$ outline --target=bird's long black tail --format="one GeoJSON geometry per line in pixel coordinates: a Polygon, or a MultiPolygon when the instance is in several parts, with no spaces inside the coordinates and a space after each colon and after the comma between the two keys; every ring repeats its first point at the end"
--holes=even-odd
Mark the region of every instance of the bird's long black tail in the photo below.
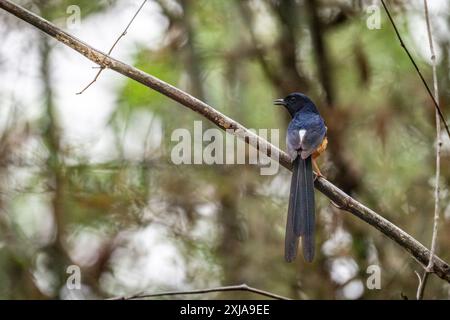
{"type": "Polygon", "coordinates": [[[314,240],[315,222],[315,216],[314,183],[311,156],[304,160],[298,155],[293,164],[293,173],[291,183],[288,214],[286,227],[285,246],[285,259],[289,262],[293,261],[297,254],[298,238],[302,237],[303,254],[306,261],[311,262],[314,257],[315,244],[314,240]]]}

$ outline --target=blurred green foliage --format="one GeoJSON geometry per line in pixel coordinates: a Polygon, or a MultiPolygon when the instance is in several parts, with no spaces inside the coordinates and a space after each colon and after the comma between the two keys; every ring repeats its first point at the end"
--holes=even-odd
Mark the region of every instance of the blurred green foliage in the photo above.
{"type": "MultiPolygon", "coordinates": [[[[212,126],[205,119],[154,91],[127,79],[117,89],[117,100],[107,126],[115,136],[114,159],[104,163],[93,162],[80,156],[61,140],[58,116],[44,115],[49,127],[30,132],[23,125],[6,127],[0,142],[2,160],[0,193],[0,298],[74,298],[64,289],[67,265],[76,264],[82,268],[83,288],[75,297],[100,298],[142,291],[154,292],[165,289],[196,288],[244,283],[279,294],[300,299],[401,299],[401,293],[413,298],[418,283],[414,271],[421,268],[404,250],[363,222],[337,209],[324,196],[317,195],[318,255],[313,264],[305,264],[300,256],[292,265],[283,261],[284,230],[290,174],[282,168],[275,176],[260,176],[258,167],[250,165],[175,165],[170,162],[171,134],[177,128],[193,129],[193,120],[202,120],[204,130],[212,126]],[[8,142],[16,135],[42,141],[44,164],[36,158],[34,170],[28,169],[20,177],[22,190],[14,190],[11,180],[19,179],[15,166],[6,160],[25,146],[8,142]],[[379,264],[382,272],[381,290],[366,289],[366,267],[379,264]],[[140,157],[129,155],[129,144],[144,146],[140,157]],[[129,140],[123,138],[143,123],[149,124],[129,140]],[[160,133],[161,139],[151,140],[160,133]]],[[[159,47],[135,46],[133,63],[137,68],[189,92],[202,92],[202,98],[222,112],[250,128],[280,128],[281,147],[284,148],[284,134],[288,119],[283,110],[272,106],[272,100],[293,89],[307,93],[316,102],[328,125],[330,150],[321,160],[325,175],[332,181],[427,245],[431,239],[434,163],[434,113],[432,104],[382,12],[381,29],[369,30],[365,22],[367,15],[358,1],[261,1],[161,0],[152,2],[168,22],[159,47]],[[318,15],[322,29],[317,40],[311,30],[311,18],[318,15]],[[331,106],[326,102],[327,90],[323,84],[324,77],[330,79],[334,97],[331,106]],[[322,41],[326,55],[320,56],[314,41],[322,41]],[[326,74],[320,74],[320,63],[327,63],[326,74]],[[295,39],[287,47],[285,39],[295,39]]],[[[55,19],[63,15],[68,4],[80,5],[86,18],[110,11],[114,1],[34,1],[45,18],[55,19]]],[[[442,218],[438,254],[444,259],[450,260],[447,210],[449,171],[445,168],[449,158],[447,138],[442,163],[442,218]]],[[[407,21],[416,8],[398,0],[396,15],[409,47],[415,45],[407,21]]],[[[449,298],[449,285],[433,277],[425,295],[431,298],[449,298]]],[[[250,298],[248,293],[235,292],[197,296],[201,298],[250,298]]],[[[52,111],[55,83],[47,80],[45,104],[52,111]]],[[[445,56],[439,68],[447,70],[448,41],[436,41],[445,56]]],[[[431,79],[430,68],[420,55],[414,54],[427,79],[431,79]]],[[[39,52],[41,61],[51,57],[51,50],[39,52]]],[[[441,72],[439,81],[449,84],[448,73],[441,72]]],[[[442,105],[449,101],[448,91],[443,90],[442,105]]],[[[40,75],[45,86],[46,71],[43,67],[40,75]]]]}

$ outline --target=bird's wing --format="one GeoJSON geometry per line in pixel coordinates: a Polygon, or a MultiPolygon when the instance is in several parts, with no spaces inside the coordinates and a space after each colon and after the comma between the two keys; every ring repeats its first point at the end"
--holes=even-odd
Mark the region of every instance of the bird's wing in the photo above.
{"type": "Polygon", "coordinates": [[[303,125],[299,132],[304,129],[303,135],[301,139],[301,147],[300,145],[301,152],[301,156],[304,160],[311,155],[321,144],[326,134],[327,129],[325,127],[323,119],[318,115],[311,117],[305,121],[303,121],[303,125]]]}
{"type": "Polygon", "coordinates": [[[287,151],[290,157],[294,160],[298,155],[298,151],[301,150],[301,142],[299,134],[299,130],[300,128],[296,123],[293,122],[289,125],[287,133],[286,138],[287,151]]]}

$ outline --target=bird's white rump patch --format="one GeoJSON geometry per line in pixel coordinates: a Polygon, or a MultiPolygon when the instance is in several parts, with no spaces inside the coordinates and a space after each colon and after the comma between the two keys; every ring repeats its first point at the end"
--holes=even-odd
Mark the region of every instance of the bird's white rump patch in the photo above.
{"type": "Polygon", "coordinates": [[[300,145],[302,144],[304,136],[305,136],[306,132],[306,130],[304,129],[300,129],[299,131],[300,145]]]}

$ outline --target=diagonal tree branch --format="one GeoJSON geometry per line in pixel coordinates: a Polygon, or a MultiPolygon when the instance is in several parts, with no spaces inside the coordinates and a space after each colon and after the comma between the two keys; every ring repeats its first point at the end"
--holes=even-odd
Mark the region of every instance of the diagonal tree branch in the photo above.
{"type": "MultiPolygon", "coordinates": [[[[200,114],[223,129],[233,129],[235,135],[264,153],[273,158],[286,168],[292,170],[291,160],[288,155],[265,140],[256,135],[237,122],[221,113],[206,103],[169,84],[140,70],[113,58],[60,29],[44,19],[8,0],[0,0],[0,7],[44,32],[70,47],[102,67],[109,68],[150,88],[155,90],[200,114]]],[[[330,182],[323,178],[316,178],[315,187],[341,209],[351,213],[380,231],[406,250],[425,268],[429,263],[430,257],[430,250],[397,226],[351,197],[330,182]]],[[[446,281],[450,283],[450,266],[434,254],[433,259],[433,272],[446,281]]]]}

